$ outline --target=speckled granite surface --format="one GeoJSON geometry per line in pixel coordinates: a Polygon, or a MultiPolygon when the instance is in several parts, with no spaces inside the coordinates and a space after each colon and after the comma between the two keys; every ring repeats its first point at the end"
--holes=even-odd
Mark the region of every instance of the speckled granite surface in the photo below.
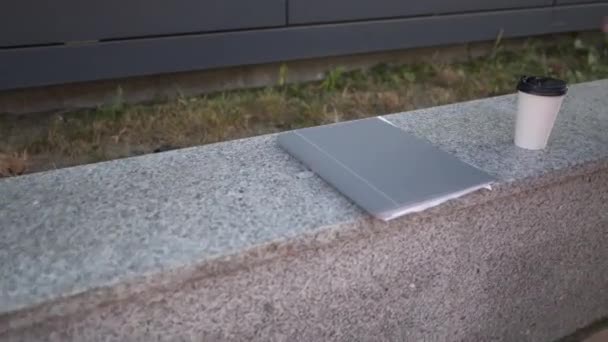
{"type": "MultiPolygon", "coordinates": [[[[308,177],[302,166],[277,148],[273,135],[61,170],[0,181],[0,315],[37,305],[49,300],[84,293],[91,289],[106,288],[105,294],[117,290],[123,282],[144,277],[150,279],[178,268],[201,265],[217,257],[232,255],[265,243],[284,240],[365,222],[381,230],[389,227],[369,220],[364,213],[316,177],[308,177]]],[[[427,138],[441,148],[495,175],[499,180],[497,193],[514,184],[589,163],[602,163],[608,159],[608,80],[573,86],[560,114],[548,150],[541,152],[522,151],[511,144],[515,97],[507,96],[387,116],[389,120],[401,127],[427,138]]],[[[431,212],[437,214],[454,205],[449,203],[431,212]]],[[[57,306],[49,309],[55,314],[66,307],[57,306]]],[[[490,195],[471,196],[482,200],[490,195]]],[[[472,201],[468,197],[453,202],[472,201]]]]}
{"type": "Polygon", "coordinates": [[[270,262],[215,276],[200,276],[160,291],[146,291],[127,299],[108,303],[92,310],[56,319],[45,320],[37,324],[5,333],[0,330],[0,340],[4,342],[31,341],[139,341],[143,342],[158,341],[267,341],[308,342],[312,341],[375,342],[463,341],[551,342],[608,314],[608,207],[608,174],[606,170],[576,177],[460,210],[441,210],[441,215],[412,215],[386,224],[375,220],[362,220],[351,224],[360,234],[336,239],[326,248],[314,248],[286,255],[270,262]]]}

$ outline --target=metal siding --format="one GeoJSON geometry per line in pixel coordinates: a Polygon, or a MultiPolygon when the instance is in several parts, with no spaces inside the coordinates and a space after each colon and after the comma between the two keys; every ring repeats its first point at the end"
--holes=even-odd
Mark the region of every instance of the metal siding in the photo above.
{"type": "Polygon", "coordinates": [[[196,35],[149,39],[141,39],[67,46],[43,47],[0,50],[0,89],[8,89],[133,76],[207,69],[248,64],[255,64],[298,59],[371,52],[473,41],[493,40],[502,29],[505,37],[511,37],[594,29],[608,12],[608,3],[525,10],[512,10],[483,13],[386,20],[339,24],[331,24],[196,35]]]}
{"type": "Polygon", "coordinates": [[[598,30],[601,26],[604,20],[608,15],[608,0],[602,3],[573,6],[561,6],[555,7],[552,20],[552,25],[555,30],[562,31],[598,30]]]}
{"type": "Polygon", "coordinates": [[[132,0],[126,1],[116,0],[94,1],[70,0],[47,1],[31,0],[0,1],[0,46],[17,46],[78,41],[161,35],[275,26],[286,25],[286,0],[132,0]]]}
{"type": "Polygon", "coordinates": [[[567,4],[580,4],[591,3],[604,2],[608,2],[608,0],[556,0],[556,4],[558,5],[567,4]]]}
{"type": "Polygon", "coordinates": [[[547,6],[552,6],[554,0],[431,0],[420,1],[415,0],[289,0],[289,24],[299,24],[357,20],[379,18],[404,17],[409,16],[454,13],[460,13],[470,11],[474,11],[547,6]]]}

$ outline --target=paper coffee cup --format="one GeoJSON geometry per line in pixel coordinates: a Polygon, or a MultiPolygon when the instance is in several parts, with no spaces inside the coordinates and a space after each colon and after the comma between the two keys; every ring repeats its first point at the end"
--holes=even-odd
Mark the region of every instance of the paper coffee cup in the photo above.
{"type": "Polygon", "coordinates": [[[515,135],[514,141],[516,145],[524,149],[537,150],[545,148],[548,141],[563,100],[567,91],[567,86],[566,82],[556,79],[544,77],[535,77],[523,76],[518,85],[518,108],[516,120],[515,135]]]}

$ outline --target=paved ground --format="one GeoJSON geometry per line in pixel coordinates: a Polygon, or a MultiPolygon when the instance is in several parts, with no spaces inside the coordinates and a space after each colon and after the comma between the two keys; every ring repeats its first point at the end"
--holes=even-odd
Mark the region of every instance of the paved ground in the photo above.
{"type": "Polygon", "coordinates": [[[608,328],[605,329],[593,335],[587,339],[582,342],[608,342],[608,328]]]}

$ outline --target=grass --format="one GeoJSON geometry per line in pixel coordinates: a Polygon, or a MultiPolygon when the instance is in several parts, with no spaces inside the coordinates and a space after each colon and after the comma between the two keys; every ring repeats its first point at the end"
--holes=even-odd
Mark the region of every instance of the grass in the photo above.
{"type": "Polygon", "coordinates": [[[504,48],[498,39],[489,56],[446,64],[432,62],[403,65],[380,65],[368,70],[345,71],[342,67],[329,71],[323,81],[303,84],[285,84],[289,71],[285,65],[280,68],[278,85],[267,88],[231,91],[196,97],[183,97],[164,103],[141,105],[125,105],[122,99],[122,91],[118,89],[114,103],[101,108],[72,112],[17,116],[0,114],[0,176],[17,174],[24,171],[7,170],[6,162],[26,164],[29,172],[112,159],[257,135],[267,133],[449,103],[504,94],[512,92],[519,76],[524,74],[549,75],[567,80],[572,83],[608,78],[608,50],[605,36],[598,33],[557,39],[535,38],[527,40],[523,49],[511,50],[504,48]]]}

